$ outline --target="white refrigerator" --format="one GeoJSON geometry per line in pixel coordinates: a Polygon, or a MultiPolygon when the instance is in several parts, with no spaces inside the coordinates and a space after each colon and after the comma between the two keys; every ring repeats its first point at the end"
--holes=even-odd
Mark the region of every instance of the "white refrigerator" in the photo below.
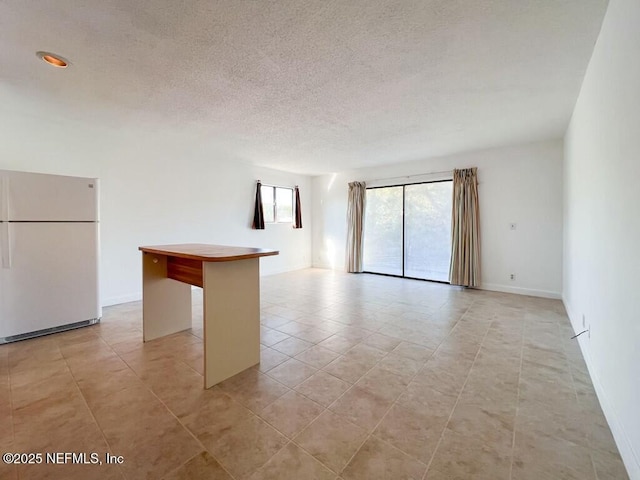
{"type": "Polygon", "coordinates": [[[96,179],[0,170],[0,344],[90,325],[99,322],[101,315],[98,287],[99,252],[99,183],[96,179]]]}

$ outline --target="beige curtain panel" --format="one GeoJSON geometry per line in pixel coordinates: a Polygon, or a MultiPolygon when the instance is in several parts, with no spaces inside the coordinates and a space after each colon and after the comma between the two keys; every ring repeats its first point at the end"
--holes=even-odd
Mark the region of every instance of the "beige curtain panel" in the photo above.
{"type": "Polygon", "coordinates": [[[347,243],[347,271],[353,273],[358,273],[363,271],[363,243],[364,215],[366,192],[366,182],[352,182],[348,184],[349,188],[348,208],[347,217],[348,226],[347,243]]]}
{"type": "Polygon", "coordinates": [[[452,246],[449,278],[451,284],[472,287],[479,286],[480,280],[480,249],[479,226],[479,210],[477,180],[477,168],[453,170],[453,197],[452,220],[452,246]]]}

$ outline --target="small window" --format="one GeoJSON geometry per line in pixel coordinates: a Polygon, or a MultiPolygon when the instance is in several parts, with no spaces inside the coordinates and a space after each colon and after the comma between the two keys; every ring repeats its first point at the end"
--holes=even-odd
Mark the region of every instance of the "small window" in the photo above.
{"type": "Polygon", "coordinates": [[[293,189],[291,188],[262,185],[261,190],[265,223],[293,223],[293,189]]]}

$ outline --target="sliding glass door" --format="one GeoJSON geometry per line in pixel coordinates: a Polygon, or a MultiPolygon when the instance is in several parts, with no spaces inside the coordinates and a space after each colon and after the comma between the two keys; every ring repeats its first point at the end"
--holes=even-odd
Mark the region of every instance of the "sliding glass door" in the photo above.
{"type": "Polygon", "coordinates": [[[364,249],[363,267],[365,271],[394,275],[403,275],[403,220],[402,216],[403,204],[403,186],[398,187],[391,187],[367,189],[366,195],[364,249]]]}
{"type": "Polygon", "coordinates": [[[425,183],[367,189],[367,198],[365,219],[364,260],[364,270],[368,272],[447,282],[449,272],[451,237],[452,181],[447,181],[425,183]]]}
{"type": "Polygon", "coordinates": [[[409,185],[405,186],[405,212],[404,247],[405,269],[404,276],[415,278],[443,281],[448,282],[451,246],[452,181],[409,185]]]}

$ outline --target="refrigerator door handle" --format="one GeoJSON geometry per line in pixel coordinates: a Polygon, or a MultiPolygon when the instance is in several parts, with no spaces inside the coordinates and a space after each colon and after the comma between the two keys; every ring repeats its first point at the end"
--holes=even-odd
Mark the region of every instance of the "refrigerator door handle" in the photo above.
{"type": "Polygon", "coordinates": [[[2,257],[2,268],[10,269],[12,263],[11,246],[10,223],[6,222],[2,222],[0,225],[0,253],[2,257]]]}
{"type": "Polygon", "coordinates": [[[4,176],[0,176],[0,222],[7,222],[9,219],[9,178],[4,176]]]}
{"type": "Polygon", "coordinates": [[[9,178],[4,176],[0,176],[0,248],[1,264],[2,268],[11,268],[11,259],[10,224],[8,223],[9,217],[9,178]]]}

